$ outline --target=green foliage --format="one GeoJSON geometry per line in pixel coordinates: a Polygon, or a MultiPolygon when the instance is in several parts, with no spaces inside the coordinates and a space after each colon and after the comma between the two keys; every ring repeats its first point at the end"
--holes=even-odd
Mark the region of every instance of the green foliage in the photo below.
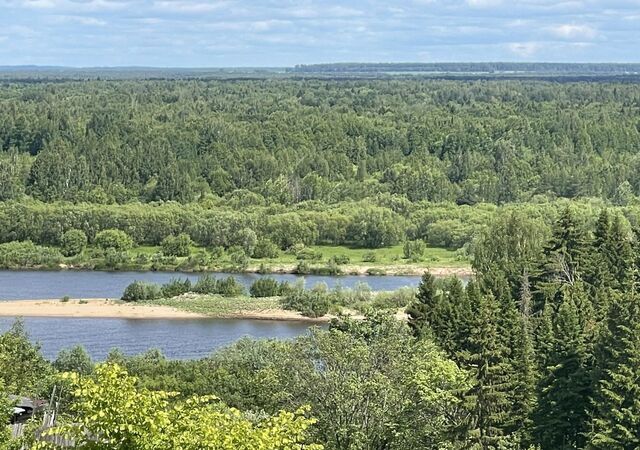
{"type": "Polygon", "coordinates": [[[133,302],[156,299],[162,297],[162,290],[155,285],[139,281],[134,281],[126,287],[121,299],[128,302],[133,302]]]}
{"type": "Polygon", "coordinates": [[[424,241],[420,240],[413,241],[405,241],[403,248],[404,259],[409,259],[413,261],[417,261],[421,260],[424,255],[426,248],[424,241]]]}
{"type": "Polygon", "coordinates": [[[261,259],[270,258],[276,258],[279,254],[279,250],[277,246],[273,242],[266,238],[262,238],[257,240],[255,247],[252,254],[253,258],[261,259]]]}
{"type": "MultiPolygon", "coordinates": [[[[74,397],[72,418],[69,422],[58,425],[46,431],[49,436],[62,435],[73,439],[76,449],[99,449],[112,450],[178,448],[187,450],[214,449],[218,450],[255,449],[267,448],[281,450],[311,449],[320,450],[322,446],[307,443],[308,428],[316,421],[304,417],[305,409],[301,409],[294,413],[282,412],[254,423],[248,420],[238,411],[218,402],[215,396],[194,397],[178,403],[170,402],[174,394],[137,388],[137,380],[117,365],[106,364],[98,366],[94,377],[82,377],[75,373],[65,373],[62,378],[71,385],[71,391],[74,397]]],[[[62,447],[45,441],[39,441],[33,449],[54,449],[62,447]]]]}
{"type": "Polygon", "coordinates": [[[62,254],[67,257],[79,255],[85,248],[88,242],[86,234],[81,230],[76,229],[72,229],[64,233],[62,237],[60,245],[62,254]]]}
{"type": "Polygon", "coordinates": [[[260,278],[252,283],[249,292],[252,297],[267,297],[280,296],[285,294],[291,289],[290,285],[286,282],[278,282],[272,278],[260,278]]]}
{"type": "Polygon", "coordinates": [[[164,298],[171,298],[179,296],[192,291],[192,283],[188,278],[182,279],[177,278],[171,280],[167,283],[163,284],[161,288],[161,296],[164,298]]]}
{"type": "Polygon", "coordinates": [[[53,363],[53,367],[60,372],[74,372],[81,375],[88,375],[92,373],[94,369],[94,364],[90,356],[82,346],[78,345],[69,349],[64,349],[60,351],[56,359],[53,363]]]}
{"type": "Polygon", "coordinates": [[[31,268],[37,268],[42,267],[47,268],[54,267],[62,261],[62,256],[58,250],[51,248],[36,245],[29,240],[24,242],[13,242],[0,244],[0,268],[8,269],[31,268]]]}
{"type": "Polygon", "coordinates": [[[39,395],[44,393],[49,383],[52,372],[50,365],[41,355],[39,347],[31,343],[22,321],[16,321],[8,332],[0,335],[0,384],[9,392],[16,395],[39,395]]]}
{"type": "Polygon", "coordinates": [[[95,245],[105,250],[112,249],[119,252],[126,251],[132,248],[133,244],[133,241],[131,237],[123,231],[115,229],[107,229],[109,230],[104,230],[98,233],[95,238],[95,245]]]}
{"type": "Polygon", "coordinates": [[[193,243],[189,235],[185,233],[182,233],[176,236],[168,236],[161,241],[162,252],[165,256],[188,257],[191,253],[191,247],[193,243]]]}
{"type": "Polygon", "coordinates": [[[321,317],[327,314],[329,309],[330,303],[326,289],[317,286],[310,290],[299,288],[290,290],[281,300],[281,304],[282,308],[299,312],[303,315],[308,317],[315,318],[321,317]]]}

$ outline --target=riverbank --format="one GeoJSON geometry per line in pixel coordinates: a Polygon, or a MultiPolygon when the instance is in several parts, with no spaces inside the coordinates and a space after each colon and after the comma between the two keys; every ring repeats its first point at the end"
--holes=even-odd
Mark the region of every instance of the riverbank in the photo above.
{"type": "Polygon", "coordinates": [[[245,319],[287,321],[298,321],[322,323],[331,320],[330,316],[314,319],[305,317],[296,312],[283,310],[269,303],[267,309],[264,302],[253,302],[250,309],[245,304],[234,299],[236,306],[228,308],[223,304],[214,311],[202,312],[197,303],[192,304],[191,308],[180,308],[160,303],[126,303],[119,300],[107,299],[71,299],[67,301],[55,300],[26,300],[4,301],[0,304],[0,317],[36,317],[69,318],[109,318],[132,319],[200,319],[204,318],[227,319],[245,319]]]}

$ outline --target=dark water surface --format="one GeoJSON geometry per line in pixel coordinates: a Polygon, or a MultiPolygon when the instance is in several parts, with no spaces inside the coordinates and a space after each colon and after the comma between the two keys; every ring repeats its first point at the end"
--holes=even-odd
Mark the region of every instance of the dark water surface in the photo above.
{"type": "MultiPolygon", "coordinates": [[[[60,350],[82,344],[95,360],[103,360],[111,349],[118,348],[124,353],[130,355],[139,354],[154,348],[160,349],[164,355],[172,359],[191,359],[205,357],[217,349],[230,344],[243,337],[288,339],[307,333],[310,324],[302,322],[294,322],[236,319],[230,320],[212,319],[157,320],[54,318],[25,318],[24,322],[32,340],[41,344],[43,353],[47,359],[54,359],[60,350]]],[[[0,317],[0,333],[9,329],[15,319],[0,317]]]]}
{"type": "MultiPolygon", "coordinates": [[[[202,274],[170,272],[115,272],[93,271],[0,271],[0,300],[49,299],[55,299],[67,296],[74,298],[120,298],[127,285],[136,280],[163,284],[175,278],[188,278],[195,282],[202,274]]],[[[302,279],[309,288],[318,283],[325,283],[331,288],[339,285],[346,288],[352,287],[359,283],[367,283],[374,291],[388,291],[407,286],[416,287],[420,280],[420,276],[316,276],[312,275],[302,276],[287,274],[236,274],[214,273],[213,277],[224,277],[232,275],[248,288],[255,280],[264,277],[271,277],[281,281],[295,282],[302,279]]]]}

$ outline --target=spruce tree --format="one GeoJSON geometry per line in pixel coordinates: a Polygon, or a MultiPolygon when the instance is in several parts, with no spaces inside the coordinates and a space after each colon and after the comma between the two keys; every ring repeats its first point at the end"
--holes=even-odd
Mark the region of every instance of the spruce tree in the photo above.
{"type": "Polygon", "coordinates": [[[536,439],[543,450],[566,450],[584,447],[584,434],[588,420],[588,411],[591,385],[585,337],[576,305],[570,295],[566,295],[553,322],[553,346],[550,353],[545,359],[547,366],[539,384],[538,405],[534,415],[536,439]]]}
{"type": "Polygon", "coordinates": [[[625,228],[620,214],[616,214],[611,226],[610,240],[607,257],[612,275],[614,284],[614,289],[622,290],[630,288],[633,278],[634,258],[630,236],[625,228]]]}
{"type": "Polygon", "coordinates": [[[531,294],[529,286],[528,275],[522,276],[518,320],[511,360],[513,365],[514,377],[513,404],[511,418],[511,425],[512,431],[518,434],[524,443],[531,442],[532,414],[536,404],[536,393],[535,388],[538,376],[534,345],[531,312],[531,294]]]}
{"type": "Polygon", "coordinates": [[[640,448],[640,301],[635,294],[627,296],[620,296],[612,302],[598,341],[599,356],[596,371],[596,389],[592,419],[592,425],[587,448],[601,450],[634,450],[640,448]]]}
{"type": "Polygon", "coordinates": [[[415,300],[406,310],[409,317],[409,325],[416,337],[421,337],[426,332],[426,328],[433,326],[439,311],[440,295],[437,290],[435,277],[427,271],[422,277],[415,300]]]}
{"type": "Polygon", "coordinates": [[[468,341],[467,348],[461,355],[467,367],[473,370],[473,386],[465,396],[465,403],[470,411],[470,420],[469,435],[474,444],[483,449],[492,449],[501,441],[510,419],[509,415],[512,403],[510,397],[513,387],[513,382],[509,357],[509,350],[505,344],[499,325],[501,306],[498,300],[492,294],[481,296],[478,309],[468,341]]]}

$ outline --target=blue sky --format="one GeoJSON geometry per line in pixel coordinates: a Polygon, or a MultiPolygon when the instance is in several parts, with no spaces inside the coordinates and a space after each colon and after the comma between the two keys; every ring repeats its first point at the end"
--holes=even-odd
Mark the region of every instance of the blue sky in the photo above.
{"type": "Polygon", "coordinates": [[[640,28],[640,0],[407,0],[401,1],[331,0],[26,0],[0,0],[0,65],[20,65],[119,66],[126,65],[188,67],[287,66],[300,63],[358,61],[363,62],[498,61],[619,62],[639,62],[640,28]]]}

